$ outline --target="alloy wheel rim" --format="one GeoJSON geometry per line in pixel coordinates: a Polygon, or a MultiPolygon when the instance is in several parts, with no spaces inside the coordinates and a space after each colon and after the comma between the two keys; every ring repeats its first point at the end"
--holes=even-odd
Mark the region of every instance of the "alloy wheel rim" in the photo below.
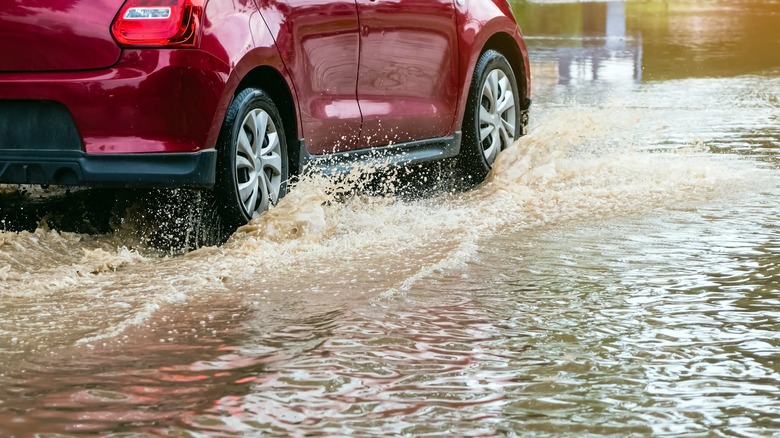
{"type": "Polygon", "coordinates": [[[239,196],[244,210],[250,217],[254,218],[278,202],[282,183],[282,168],[281,145],[276,125],[268,113],[261,109],[253,109],[246,116],[240,126],[236,147],[235,170],[239,196]]]}
{"type": "Polygon", "coordinates": [[[482,89],[479,112],[479,137],[484,157],[488,165],[492,165],[501,150],[505,149],[514,141],[516,130],[516,111],[514,97],[514,91],[508,76],[502,69],[494,69],[488,73],[482,89]]]}

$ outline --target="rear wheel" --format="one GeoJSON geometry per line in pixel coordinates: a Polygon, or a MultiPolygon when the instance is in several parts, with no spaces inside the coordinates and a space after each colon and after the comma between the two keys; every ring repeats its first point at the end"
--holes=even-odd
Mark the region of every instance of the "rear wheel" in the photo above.
{"type": "Polygon", "coordinates": [[[494,50],[487,50],[480,57],[476,65],[469,92],[463,125],[463,140],[458,161],[458,166],[468,185],[475,185],[483,181],[492,167],[500,151],[508,147],[520,136],[522,128],[518,87],[514,73],[507,59],[500,53],[494,50]]]}
{"type": "Polygon", "coordinates": [[[275,104],[264,91],[248,87],[236,95],[228,109],[220,137],[217,181],[215,196],[219,206],[219,212],[224,224],[233,229],[246,223],[276,204],[286,193],[288,174],[288,154],[286,137],[280,114],[275,104]]]}

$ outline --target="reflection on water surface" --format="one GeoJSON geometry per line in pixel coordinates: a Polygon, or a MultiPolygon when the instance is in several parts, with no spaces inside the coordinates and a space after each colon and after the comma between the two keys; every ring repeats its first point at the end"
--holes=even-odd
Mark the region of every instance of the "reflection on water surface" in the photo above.
{"type": "Polygon", "coordinates": [[[531,40],[536,49],[544,51],[556,49],[559,54],[560,75],[562,80],[581,79],[597,79],[604,74],[608,77],[632,70],[635,80],[652,81],[704,77],[725,77],[753,74],[776,74],[780,68],[777,55],[780,51],[780,29],[777,25],[780,14],[780,3],[772,0],[711,0],[707,1],[652,1],[642,2],[625,1],[557,3],[529,2],[513,2],[513,9],[525,36],[531,40]],[[567,71],[572,68],[580,68],[579,74],[572,74],[567,71]]]}
{"type": "Polygon", "coordinates": [[[533,133],[502,154],[488,184],[470,193],[416,201],[362,198],[331,202],[316,181],[302,184],[271,214],[241,230],[223,248],[205,248],[177,258],[160,258],[128,248],[124,236],[87,236],[40,229],[34,233],[0,232],[0,436],[132,433],[136,436],[345,435],[592,435],[774,436],[780,428],[780,177],[780,57],[779,3],[766,1],[697,1],[693,2],[513,3],[534,61],[533,133]]]}

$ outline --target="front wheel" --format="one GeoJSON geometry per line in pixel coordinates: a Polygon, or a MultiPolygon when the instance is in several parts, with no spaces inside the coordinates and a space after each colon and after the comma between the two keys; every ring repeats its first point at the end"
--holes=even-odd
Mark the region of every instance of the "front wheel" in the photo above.
{"type": "Polygon", "coordinates": [[[220,208],[220,215],[225,225],[232,228],[240,226],[267,210],[286,194],[288,174],[288,154],[286,137],[278,109],[269,96],[262,90],[247,87],[235,96],[227,112],[220,136],[217,181],[215,196],[220,208]]]}
{"type": "Polygon", "coordinates": [[[458,166],[468,185],[475,185],[483,181],[492,167],[500,151],[507,148],[520,136],[522,128],[520,103],[517,82],[513,71],[507,59],[500,53],[494,50],[487,50],[480,57],[476,65],[469,92],[463,125],[463,140],[458,161],[458,166]]]}

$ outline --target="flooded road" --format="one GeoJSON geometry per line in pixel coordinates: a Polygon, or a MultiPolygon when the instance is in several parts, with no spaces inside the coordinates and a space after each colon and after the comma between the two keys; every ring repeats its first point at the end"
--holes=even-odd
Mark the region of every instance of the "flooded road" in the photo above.
{"type": "Polygon", "coordinates": [[[112,235],[68,233],[41,227],[33,232],[0,232],[0,436],[68,436],[86,432],[106,436],[377,435],[506,436],[593,435],[774,436],[780,431],[780,54],[780,2],[730,1],[514,4],[532,56],[534,91],[531,133],[502,154],[486,184],[469,193],[414,200],[361,196],[334,203],[326,180],[305,179],[277,208],[239,231],[222,247],[200,249],[179,257],[162,257],[138,242],[138,224],[125,223],[112,235]]]}

